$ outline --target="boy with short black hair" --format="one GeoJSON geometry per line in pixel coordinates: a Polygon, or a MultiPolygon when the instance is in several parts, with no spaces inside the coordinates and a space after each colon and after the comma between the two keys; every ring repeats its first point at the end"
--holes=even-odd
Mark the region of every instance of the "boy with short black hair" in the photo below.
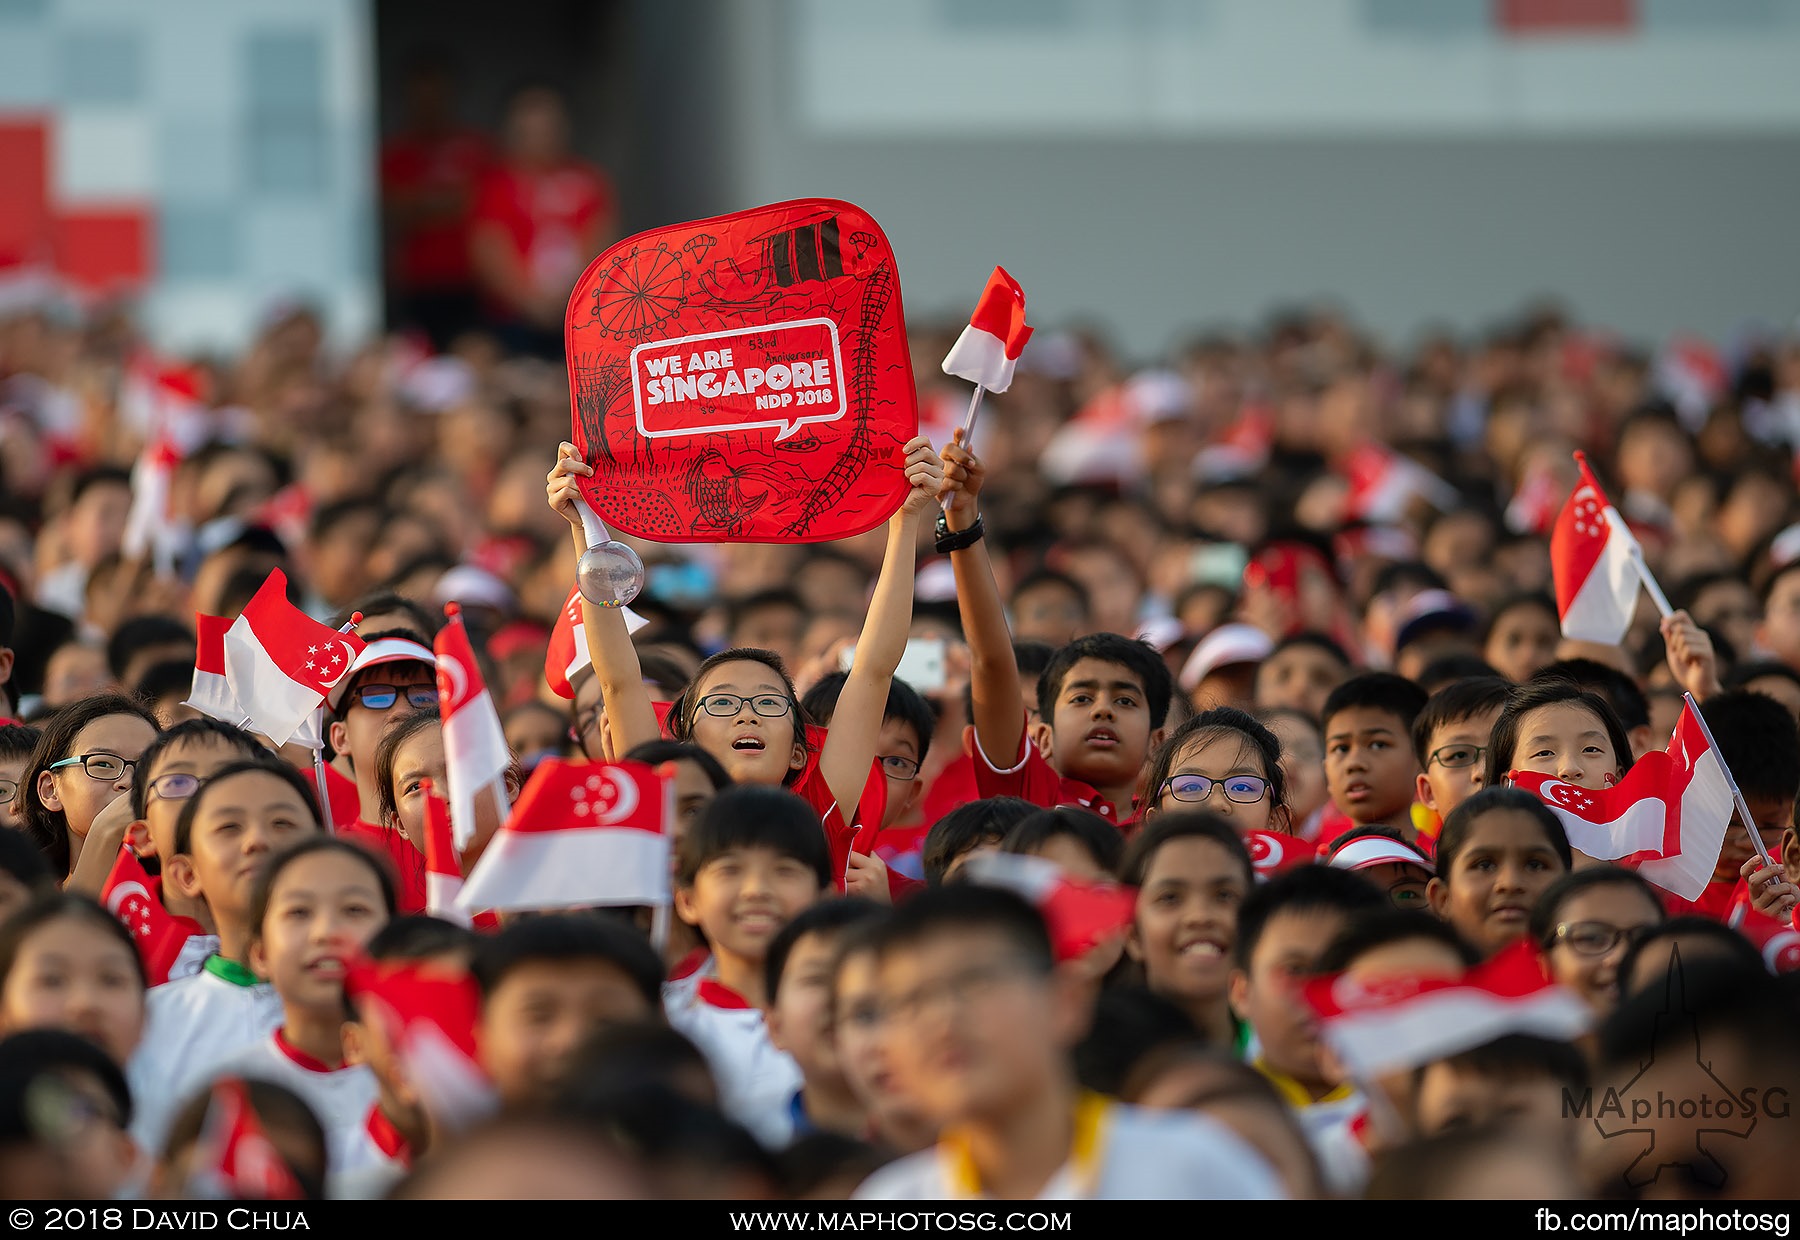
{"type": "Polygon", "coordinates": [[[1411,739],[1420,770],[1416,783],[1416,801],[1432,814],[1438,828],[1453,810],[1482,786],[1486,752],[1494,725],[1511,694],[1513,686],[1503,678],[1483,676],[1457,681],[1432,694],[1412,723],[1411,739]]]}
{"type": "Polygon", "coordinates": [[[1241,1141],[1214,1121],[1184,1112],[1150,1113],[1079,1089],[1071,1052],[1089,1021],[1080,981],[1055,969],[1049,934],[1036,910],[1010,891],[956,883],[923,893],[899,907],[875,933],[881,1006],[896,1075],[941,1131],[936,1145],[892,1163],[868,1179],[855,1193],[859,1199],[914,1200],[983,1197],[1017,1200],[1078,1197],[1106,1199],[1280,1197],[1281,1189],[1269,1167],[1241,1141]]]}
{"type": "Polygon", "coordinates": [[[1411,842],[1419,835],[1410,818],[1419,770],[1411,742],[1413,723],[1428,701],[1423,690],[1411,681],[1388,672],[1369,672],[1347,680],[1328,695],[1321,719],[1325,742],[1325,768],[1332,804],[1356,826],[1383,825],[1400,829],[1411,842]]]}
{"type": "MultiPolygon", "coordinates": [[[[936,724],[936,714],[929,702],[900,678],[891,680],[876,752],[887,783],[886,810],[880,827],[885,828],[905,820],[917,803],[924,787],[919,774],[927,758],[936,724]]],[[[840,671],[827,674],[802,697],[801,703],[809,718],[820,727],[828,727],[849,674],[840,671]]]]}
{"type": "Polygon", "coordinates": [[[768,948],[784,925],[832,889],[830,853],[816,813],[798,796],[781,788],[742,784],[719,791],[686,833],[677,851],[675,910],[682,920],[699,928],[712,952],[697,968],[663,986],[663,1002],[670,1024],[694,1040],[707,1056],[720,1087],[723,1109],[770,1145],[779,1142],[788,1120],[783,1110],[802,1083],[795,1060],[772,1044],[763,1014],[768,1004],[766,965],[768,948]]]}
{"type": "Polygon", "coordinates": [[[622,921],[597,913],[583,912],[530,916],[506,925],[497,935],[478,939],[469,967],[481,990],[482,1005],[476,1040],[481,1062],[505,1104],[548,1102],[568,1064],[589,1034],[610,1024],[655,1018],[660,997],[662,965],[648,941],[622,921]]]}
{"type": "Polygon", "coordinates": [[[850,1089],[837,1060],[832,1018],[831,983],[837,945],[846,930],[879,919],[884,913],[879,905],[855,899],[821,901],[802,912],[785,926],[769,946],[765,963],[768,1004],[766,1020],[772,1045],[791,1056],[802,1074],[802,1085],[786,1106],[789,1133],[775,1148],[815,1133],[827,1131],[858,1138],[868,1129],[868,1115],[850,1089]]]}
{"type": "Polygon", "coordinates": [[[949,879],[970,856],[983,851],[998,851],[1007,832],[1020,821],[1039,811],[1039,807],[1018,797],[996,796],[973,801],[947,813],[935,823],[927,834],[922,855],[926,884],[937,887],[949,879]]]}
{"type": "Polygon", "coordinates": [[[1390,907],[1382,891],[1352,872],[1325,866],[1303,866],[1278,875],[1253,889],[1239,909],[1229,996],[1231,1007],[1254,1031],[1259,1052],[1252,1064],[1271,1080],[1298,1116],[1311,1135],[1356,1104],[1353,1089],[1328,1081],[1322,1067],[1316,1025],[1298,993],[1298,981],[1314,972],[1329,943],[1359,914],[1390,907]]]}
{"type": "Polygon", "coordinates": [[[1121,827],[1136,819],[1138,783],[1151,751],[1161,742],[1174,684],[1165,661],[1150,645],[1111,632],[1082,636],[1059,648],[1038,682],[1039,721],[1030,725],[1020,706],[1019,673],[1006,616],[985,545],[976,503],[986,469],[958,437],[944,450],[946,507],[938,525],[937,551],[950,554],[964,629],[970,647],[974,767],[981,796],[1019,796],[1043,808],[1077,803],[1121,827]]]}

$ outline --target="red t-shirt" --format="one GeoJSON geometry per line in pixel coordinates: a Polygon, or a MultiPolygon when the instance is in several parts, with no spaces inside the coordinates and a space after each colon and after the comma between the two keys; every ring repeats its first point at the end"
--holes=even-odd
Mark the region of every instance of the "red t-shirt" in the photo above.
{"type": "Polygon", "coordinates": [[[330,812],[334,828],[341,830],[343,825],[356,821],[360,816],[361,804],[355,781],[340,772],[328,763],[324,768],[330,812]]]}
{"type": "Polygon", "coordinates": [[[1730,881],[1710,881],[1697,900],[1689,902],[1676,894],[1657,888],[1669,917],[1686,916],[1700,916],[1719,921],[1726,921],[1739,888],[1746,886],[1741,878],[1730,881]]]}
{"type": "Polygon", "coordinates": [[[339,823],[337,830],[340,837],[351,841],[388,860],[394,869],[397,879],[397,910],[400,916],[426,912],[426,878],[424,857],[403,832],[397,829],[368,823],[358,817],[347,823],[339,823]]]}
{"type": "Polygon", "coordinates": [[[395,199],[420,194],[460,199],[459,209],[406,223],[394,238],[393,271],[397,286],[411,290],[467,287],[471,279],[469,232],[476,192],[494,157],[485,137],[473,131],[458,131],[436,136],[400,136],[384,145],[379,161],[383,194],[395,199]]]}
{"type": "Polygon", "coordinates": [[[510,243],[536,289],[545,292],[565,292],[594,257],[589,236],[594,223],[612,213],[616,197],[611,184],[597,168],[572,159],[548,171],[528,171],[508,165],[495,166],[483,177],[472,220],[475,229],[496,225],[510,243]]]}
{"type": "Polygon", "coordinates": [[[972,756],[976,784],[981,798],[1001,796],[1017,797],[1045,808],[1054,808],[1061,805],[1077,805],[1095,812],[1122,830],[1127,830],[1137,823],[1140,811],[1135,807],[1130,817],[1120,822],[1112,803],[1083,781],[1059,774],[1022,732],[1018,750],[1009,769],[999,769],[982,750],[974,726],[965,729],[964,747],[972,756]]]}

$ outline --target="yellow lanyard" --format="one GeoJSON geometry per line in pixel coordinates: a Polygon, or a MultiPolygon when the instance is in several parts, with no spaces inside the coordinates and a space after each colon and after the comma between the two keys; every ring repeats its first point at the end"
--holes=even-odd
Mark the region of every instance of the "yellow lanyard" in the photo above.
{"type": "MultiPolygon", "coordinates": [[[[1072,1165],[1080,1196],[1091,1197],[1098,1188],[1105,1124],[1112,1105],[1111,1099],[1083,1090],[1077,1097],[1074,1111],[1073,1136],[1069,1161],[1072,1165]]],[[[941,1136],[939,1146],[952,1196],[962,1199],[980,1198],[983,1194],[980,1178],[966,1132],[952,1130],[941,1136]]]]}

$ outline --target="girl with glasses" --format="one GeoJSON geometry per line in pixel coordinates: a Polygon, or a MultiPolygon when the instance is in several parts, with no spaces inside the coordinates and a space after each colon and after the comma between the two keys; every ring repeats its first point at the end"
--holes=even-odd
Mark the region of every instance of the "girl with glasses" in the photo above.
{"type": "MultiPolygon", "coordinates": [[[[735,783],[786,786],[808,801],[826,826],[835,883],[841,891],[851,864],[851,845],[860,825],[879,831],[886,808],[886,785],[877,759],[890,682],[905,648],[911,622],[915,551],[925,511],[934,509],[943,481],[943,464],[925,437],[906,444],[901,462],[909,488],[888,524],[886,550],[852,666],[829,731],[812,732],[787,670],[776,652],[753,648],[733,648],[710,657],[669,708],[665,727],[670,738],[696,743],[719,761],[735,783]]],[[[621,610],[583,603],[586,640],[601,687],[613,750],[621,753],[662,735],[621,610]]],[[[585,551],[586,539],[581,522],[581,482],[595,473],[566,442],[547,478],[547,503],[570,522],[578,552],[585,551]]],[[[859,870],[877,861],[871,852],[858,855],[859,870]]]]}
{"type": "Polygon", "coordinates": [[[1291,817],[1280,743],[1270,729],[1242,710],[1223,707],[1202,712],[1179,727],[1152,757],[1145,782],[1145,818],[1176,810],[1203,810],[1224,820],[1241,834],[1253,831],[1288,832],[1291,817]]]}
{"type": "Polygon", "coordinates": [[[1575,990],[1594,1008],[1597,1019],[1604,1019],[1617,1006],[1620,996],[1619,965],[1634,942],[1666,921],[1666,912],[1654,889],[1636,872],[1612,865],[1595,865],[1566,874],[1550,885],[1532,908],[1530,934],[1542,951],[1554,980],[1575,990]]]}
{"type": "Polygon", "coordinates": [[[69,705],[46,720],[37,746],[19,781],[24,823],[60,877],[70,875],[97,816],[129,791],[136,763],[160,731],[151,712],[132,699],[118,695],[98,695],[69,705]]]}

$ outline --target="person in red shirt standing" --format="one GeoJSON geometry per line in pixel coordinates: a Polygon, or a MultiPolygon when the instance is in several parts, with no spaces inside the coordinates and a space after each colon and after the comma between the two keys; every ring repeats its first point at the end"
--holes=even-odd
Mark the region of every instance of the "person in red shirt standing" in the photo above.
{"type": "Polygon", "coordinates": [[[510,104],[506,123],[504,160],[483,179],[473,218],[470,247],[473,268],[491,324],[509,348],[552,358],[561,358],[563,321],[569,294],[586,265],[617,236],[616,196],[610,181],[599,169],[573,156],[568,149],[568,118],[559,96],[536,86],[520,92],[510,104]]]}
{"type": "Polygon", "coordinates": [[[392,318],[397,327],[417,327],[429,337],[435,350],[444,351],[458,334],[479,324],[479,309],[470,254],[471,219],[479,186],[495,158],[487,136],[456,123],[451,78],[442,65],[421,63],[406,81],[406,125],[383,145],[379,164],[387,238],[388,280],[393,299],[392,318]]]}

